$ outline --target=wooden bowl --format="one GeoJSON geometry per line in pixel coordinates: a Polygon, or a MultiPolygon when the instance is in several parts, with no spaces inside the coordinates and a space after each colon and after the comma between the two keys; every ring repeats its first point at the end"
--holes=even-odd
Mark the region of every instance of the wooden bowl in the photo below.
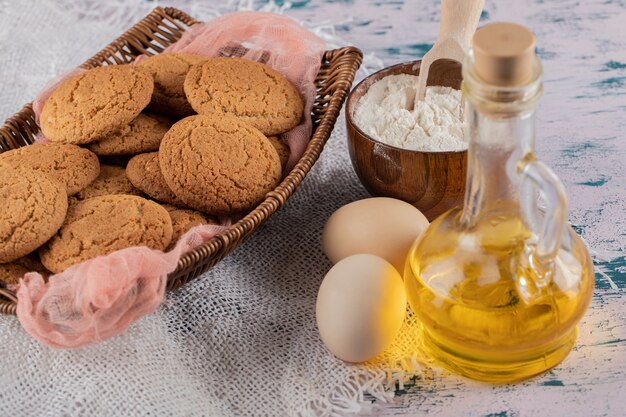
{"type": "MultiPolygon", "coordinates": [[[[361,182],[372,196],[383,196],[401,199],[415,206],[431,221],[449,209],[462,204],[465,189],[467,162],[467,151],[437,152],[425,152],[402,149],[379,142],[366,134],[353,122],[353,112],[359,100],[375,82],[389,75],[404,74],[419,74],[420,60],[389,67],[375,73],[364,79],[353,89],[348,98],[345,112],[350,155],[353,166],[361,182]]],[[[462,79],[460,63],[450,60],[438,60],[433,63],[429,72],[428,85],[440,85],[460,89],[462,79]]]]}

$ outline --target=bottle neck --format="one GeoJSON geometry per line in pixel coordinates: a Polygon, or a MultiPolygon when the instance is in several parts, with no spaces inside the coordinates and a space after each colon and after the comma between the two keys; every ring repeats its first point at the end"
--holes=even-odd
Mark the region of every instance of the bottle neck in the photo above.
{"type": "Polygon", "coordinates": [[[537,100],[541,93],[541,67],[537,59],[533,79],[527,84],[516,87],[506,87],[487,85],[476,76],[473,70],[473,57],[470,52],[463,68],[463,90],[466,101],[465,116],[468,120],[468,135],[470,139],[468,149],[468,171],[464,209],[462,217],[463,223],[469,226],[473,225],[482,214],[489,213],[496,214],[501,211],[510,212],[519,212],[520,178],[518,173],[520,162],[529,155],[534,155],[535,129],[535,109],[537,100]]]}

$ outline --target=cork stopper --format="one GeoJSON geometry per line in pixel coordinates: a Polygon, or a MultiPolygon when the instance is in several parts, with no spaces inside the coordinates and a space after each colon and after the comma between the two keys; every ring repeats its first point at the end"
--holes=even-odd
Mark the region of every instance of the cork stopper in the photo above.
{"type": "Polygon", "coordinates": [[[521,85],[531,80],[533,71],[535,37],[526,27],[516,24],[503,22],[488,24],[478,30],[473,37],[474,65],[476,73],[486,83],[499,86],[516,86],[521,85]]]}

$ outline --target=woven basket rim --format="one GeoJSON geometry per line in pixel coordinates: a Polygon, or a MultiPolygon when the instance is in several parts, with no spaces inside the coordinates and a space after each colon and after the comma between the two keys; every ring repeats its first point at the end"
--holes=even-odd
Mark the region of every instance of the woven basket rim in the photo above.
{"type": "MultiPolygon", "coordinates": [[[[334,74],[325,74],[326,69],[320,68],[317,80],[337,88],[327,96],[316,97],[316,102],[324,112],[319,120],[303,154],[293,169],[285,176],[277,187],[266,195],[265,199],[243,218],[201,245],[182,255],[175,270],[167,276],[169,290],[175,289],[203,273],[237,247],[265,221],[286,202],[306,176],[318,158],[333,128],[362,60],[362,52],[353,46],[326,51],[323,55],[321,64],[330,63],[330,68],[346,69],[332,79],[334,74]]],[[[171,7],[157,7],[149,14],[104,48],[82,64],[82,68],[90,68],[107,63],[125,63],[116,55],[125,48],[132,53],[143,48],[136,40],[146,36],[147,31],[155,32],[155,25],[162,25],[170,31],[183,33],[186,29],[182,25],[190,27],[201,22],[178,9],[171,7]]],[[[32,113],[32,103],[28,103],[17,113],[8,119],[0,129],[0,140],[7,135],[6,131],[14,132],[24,128],[31,137],[39,128],[27,119],[32,113]]],[[[15,294],[7,289],[0,288],[0,313],[15,314],[16,300],[15,294]]],[[[159,53],[159,46],[149,45],[159,53]]],[[[319,110],[314,107],[314,113],[319,110]]]]}

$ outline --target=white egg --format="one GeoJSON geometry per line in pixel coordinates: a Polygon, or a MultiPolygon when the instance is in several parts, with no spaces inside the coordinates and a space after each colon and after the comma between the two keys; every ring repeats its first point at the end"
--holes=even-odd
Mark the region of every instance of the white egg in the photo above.
{"type": "Polygon", "coordinates": [[[330,352],[340,359],[349,362],[362,362],[373,358],[383,351],[393,341],[403,322],[406,309],[406,298],[403,281],[396,269],[382,258],[367,254],[358,254],[346,258],[334,265],[324,278],[319,290],[316,307],[317,324],[321,338],[330,352]]]}
{"type": "Polygon", "coordinates": [[[367,253],[381,257],[391,263],[402,275],[406,257],[411,246],[429,225],[428,220],[419,210],[410,204],[400,200],[389,198],[380,197],[361,200],[345,205],[332,214],[325,225],[322,238],[323,251],[334,264],[342,259],[358,253],[367,253]]]}

